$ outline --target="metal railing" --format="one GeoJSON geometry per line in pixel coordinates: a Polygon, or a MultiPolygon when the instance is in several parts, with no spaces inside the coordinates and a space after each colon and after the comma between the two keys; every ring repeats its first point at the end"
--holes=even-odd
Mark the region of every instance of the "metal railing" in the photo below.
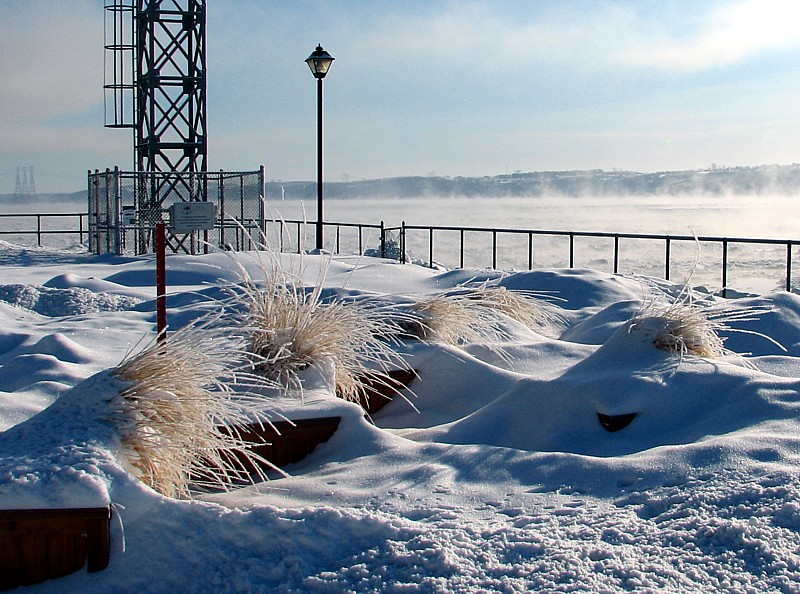
{"type": "Polygon", "coordinates": [[[672,264],[672,247],[675,242],[710,243],[719,245],[721,249],[720,270],[720,277],[723,296],[727,296],[729,269],[729,248],[732,244],[786,246],[784,288],[789,292],[792,287],[793,248],[800,245],[800,240],[706,236],[696,236],[656,234],[543,230],[447,226],[409,225],[403,222],[400,227],[386,228],[385,232],[398,232],[400,237],[400,251],[402,264],[406,262],[409,231],[427,231],[428,265],[433,267],[436,261],[435,244],[435,232],[456,232],[459,238],[458,253],[459,258],[458,267],[463,269],[465,262],[465,233],[476,233],[488,235],[491,239],[491,248],[489,252],[491,269],[496,269],[498,265],[498,237],[502,235],[522,236],[527,238],[527,269],[532,270],[534,266],[534,237],[546,236],[568,238],[569,268],[575,268],[575,238],[603,238],[613,240],[613,274],[620,272],[620,240],[653,240],[663,242],[664,280],[670,280],[672,264]]]}
{"type": "MultiPolygon", "coordinates": [[[[271,245],[277,245],[278,251],[300,253],[306,249],[306,245],[315,246],[316,221],[280,219],[265,219],[265,240],[271,245]]],[[[384,221],[379,224],[350,223],[340,222],[323,222],[323,228],[331,228],[335,230],[333,242],[330,248],[331,253],[338,255],[345,249],[343,237],[349,231],[354,231],[355,241],[346,244],[359,254],[363,254],[366,244],[365,231],[376,231],[379,254],[384,258],[386,254],[386,237],[384,221]]],[[[331,237],[330,233],[325,233],[325,237],[331,237]]]]}
{"type": "MultiPolygon", "coordinates": [[[[83,244],[88,238],[88,213],[50,213],[28,214],[18,214],[2,213],[0,217],[2,224],[0,230],[0,236],[36,236],[37,246],[42,246],[44,237],[50,235],[77,235],[78,243],[83,244]],[[54,219],[61,221],[68,220],[76,223],[69,228],[52,228],[46,223],[54,219]],[[20,219],[21,228],[11,229],[7,227],[16,226],[6,222],[15,219],[20,219]],[[32,224],[25,226],[26,221],[32,222],[35,218],[35,229],[32,224]]],[[[67,226],[66,222],[62,227],[67,226]]]]}
{"type": "MultiPolygon", "coordinates": [[[[542,264],[535,262],[534,239],[543,237],[560,238],[567,241],[568,268],[576,268],[576,238],[611,240],[611,272],[619,273],[622,266],[622,244],[636,239],[661,243],[662,275],[668,281],[676,261],[672,248],[679,243],[709,243],[717,245],[719,250],[719,278],[723,296],[727,296],[731,264],[730,255],[732,245],[785,247],[785,262],[779,266],[785,274],[783,287],[791,292],[794,251],[800,244],[800,240],[709,236],[518,229],[510,228],[410,225],[404,222],[398,227],[386,227],[383,221],[378,224],[324,222],[325,227],[335,231],[326,233],[331,242],[326,248],[334,254],[351,253],[364,254],[366,245],[378,245],[373,254],[391,258],[390,239],[392,233],[398,234],[399,246],[396,256],[402,264],[407,262],[409,237],[412,232],[422,232],[427,236],[421,243],[427,253],[424,262],[432,268],[437,264],[437,238],[446,233],[457,234],[457,245],[448,252],[457,254],[457,262],[447,263],[449,267],[464,268],[467,249],[466,235],[479,234],[491,241],[487,248],[474,250],[482,264],[496,270],[504,247],[500,241],[506,236],[521,237],[527,248],[523,259],[529,271],[542,264]]],[[[269,246],[282,252],[302,253],[306,249],[315,245],[316,221],[245,218],[217,223],[217,231],[226,248],[234,250],[260,249],[269,246]]],[[[89,239],[88,213],[22,213],[18,214],[0,214],[0,236],[35,236],[37,245],[43,246],[45,236],[74,234],[81,244],[89,239]],[[75,228],[52,228],[47,222],[54,219],[75,221],[75,228]],[[5,222],[10,219],[35,222],[30,225],[11,229],[5,222]]]]}

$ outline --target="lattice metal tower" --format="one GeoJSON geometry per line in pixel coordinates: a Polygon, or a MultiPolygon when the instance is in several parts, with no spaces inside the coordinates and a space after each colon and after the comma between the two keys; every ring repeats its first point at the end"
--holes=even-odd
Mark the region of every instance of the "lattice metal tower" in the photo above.
{"type": "Polygon", "coordinates": [[[133,128],[135,167],[139,172],[192,172],[207,171],[206,62],[206,0],[106,0],[105,81],[107,128],[133,128]]]}
{"type": "Polygon", "coordinates": [[[16,167],[16,176],[14,198],[20,198],[35,195],[36,191],[34,177],[34,169],[32,165],[28,167],[16,167]]]}

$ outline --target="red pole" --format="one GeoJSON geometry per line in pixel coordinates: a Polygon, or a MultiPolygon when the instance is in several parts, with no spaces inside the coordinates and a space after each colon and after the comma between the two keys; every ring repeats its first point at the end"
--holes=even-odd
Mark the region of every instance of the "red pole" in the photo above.
{"type": "Polygon", "coordinates": [[[163,222],[156,225],[156,234],[155,241],[156,245],[157,287],[157,320],[158,342],[166,339],[167,320],[166,315],[166,226],[163,222]]]}

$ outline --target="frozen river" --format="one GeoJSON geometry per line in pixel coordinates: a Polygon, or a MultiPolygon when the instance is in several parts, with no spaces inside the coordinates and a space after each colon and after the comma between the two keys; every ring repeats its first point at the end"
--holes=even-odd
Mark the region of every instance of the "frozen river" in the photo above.
{"type": "MultiPolygon", "coordinates": [[[[560,231],[580,231],[744,238],[800,239],[800,217],[795,216],[797,197],[778,195],[774,196],[643,196],[611,198],[570,198],[566,197],[498,198],[338,199],[325,201],[325,221],[375,223],[382,221],[389,227],[398,226],[402,220],[411,225],[482,227],[560,231]]],[[[728,285],[745,290],[767,291],[785,285],[786,246],[732,244],[728,253],[728,285]]],[[[569,265],[569,238],[536,236],[531,246],[527,235],[499,234],[496,239],[498,269],[526,269],[532,260],[534,267],[564,267],[569,265]]],[[[721,288],[722,244],[710,242],[672,242],[670,274],[673,280],[686,280],[715,289],[721,288]]],[[[665,245],[661,240],[620,240],[619,271],[663,277],[665,273],[665,245]]],[[[573,260],[574,266],[612,270],[614,238],[575,238],[573,260]]],[[[481,267],[491,265],[492,235],[487,233],[467,233],[464,242],[464,266],[481,267]]],[[[436,231],[434,260],[448,266],[460,265],[460,240],[459,233],[436,231]]],[[[287,219],[315,220],[315,202],[268,201],[271,214],[287,219]]],[[[429,260],[429,232],[417,230],[408,233],[407,250],[412,257],[429,260]]],[[[795,248],[793,256],[800,266],[800,248],[795,248]]]]}
{"type": "MultiPolygon", "coordinates": [[[[796,216],[796,197],[783,195],[759,196],[662,196],[594,197],[478,198],[326,199],[324,220],[332,222],[378,224],[382,221],[389,228],[402,224],[543,230],[659,234],[740,238],[800,239],[800,217],[796,216]]],[[[785,285],[787,246],[731,244],[728,253],[728,285],[743,290],[767,291],[785,285]]],[[[532,267],[567,267],[571,263],[568,237],[535,236],[531,243],[527,234],[500,234],[495,237],[497,268],[521,270],[532,267]]],[[[676,241],[670,246],[670,279],[678,281],[688,280],[715,289],[721,288],[721,244],[712,242],[676,241]]],[[[619,272],[664,277],[666,273],[664,241],[624,239],[619,242],[619,272]]],[[[576,238],[573,247],[573,266],[613,270],[614,238],[576,238]]],[[[463,262],[464,266],[483,268],[492,265],[492,233],[465,233],[463,262]]],[[[288,220],[315,220],[316,201],[277,200],[267,196],[268,216],[288,220]]],[[[461,238],[458,232],[435,232],[433,260],[450,268],[461,264],[461,238]]],[[[426,230],[408,231],[406,249],[411,258],[430,261],[430,233],[426,230]]],[[[37,204],[0,208],[0,212],[78,212],[86,209],[83,204],[37,204]]],[[[359,246],[353,230],[341,229],[340,251],[354,254],[359,246]]],[[[364,230],[362,249],[377,247],[380,233],[376,230],[364,230]]],[[[76,242],[76,237],[60,239],[49,235],[44,244],[61,248],[76,242]]],[[[77,226],[75,218],[45,222],[50,229],[77,226]]],[[[313,247],[313,227],[302,230],[303,247],[313,247]]],[[[296,227],[285,233],[286,246],[296,248],[296,227]]],[[[23,224],[21,219],[1,219],[0,230],[23,224]]],[[[325,245],[332,248],[336,229],[326,228],[325,245]]],[[[793,248],[793,268],[800,271],[800,248],[793,248]]],[[[36,225],[35,216],[23,222],[27,226],[36,225]]],[[[19,238],[3,235],[0,239],[19,242],[19,238]]],[[[273,231],[271,242],[275,246],[278,231],[273,231]]],[[[35,243],[35,236],[26,236],[25,241],[35,243]]]]}

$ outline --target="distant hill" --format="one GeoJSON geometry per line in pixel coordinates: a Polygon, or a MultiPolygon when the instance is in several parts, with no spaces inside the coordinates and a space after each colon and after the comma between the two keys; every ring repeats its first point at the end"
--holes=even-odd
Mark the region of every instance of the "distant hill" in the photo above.
{"type": "MultiPolygon", "coordinates": [[[[775,193],[784,194],[800,193],[800,164],[786,165],[767,165],[752,167],[726,167],[696,170],[644,173],[629,171],[584,170],[531,172],[481,177],[402,177],[344,182],[325,181],[325,199],[383,197],[400,198],[432,196],[441,197],[493,197],[562,195],[566,196],[685,195],[701,194],[710,195],[751,195],[775,193]]],[[[266,189],[268,198],[313,199],[317,191],[316,182],[299,181],[295,182],[269,182],[266,189]]]]}
{"type": "MultiPolygon", "coordinates": [[[[493,176],[471,177],[412,176],[342,182],[325,180],[325,199],[362,198],[466,197],[533,197],[547,195],[577,196],[716,195],[800,194],[800,164],[731,167],[647,173],[624,171],[587,170],[524,172],[493,176]]],[[[271,181],[266,184],[267,198],[272,199],[315,199],[317,192],[316,181],[271,181]]],[[[0,204],[48,203],[86,205],[86,190],[69,193],[38,194],[31,197],[16,198],[11,194],[0,194],[0,204]]]]}

